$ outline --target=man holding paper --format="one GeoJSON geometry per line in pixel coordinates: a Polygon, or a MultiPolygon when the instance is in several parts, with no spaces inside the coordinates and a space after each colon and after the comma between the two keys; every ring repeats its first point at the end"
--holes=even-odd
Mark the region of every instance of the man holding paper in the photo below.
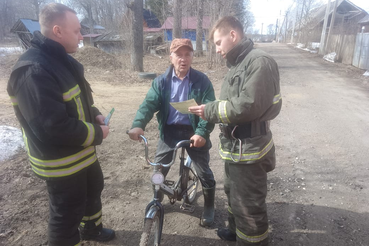
{"type": "MultiPolygon", "coordinates": [[[[214,90],[210,81],[206,75],[192,68],[193,52],[192,42],[188,39],[174,39],[171,44],[170,51],[170,60],[172,64],[165,73],[155,78],[143,102],[140,106],[138,110],[129,133],[130,138],[134,140],[139,140],[139,135],[144,135],[144,131],[146,126],[156,112],[158,112],[156,116],[159,124],[160,136],[156,153],[155,162],[168,163],[171,161],[174,145],[181,140],[190,139],[194,141],[187,151],[193,162],[196,171],[202,184],[204,197],[204,210],[200,222],[200,226],[208,226],[212,224],[214,220],[214,209],[215,183],[214,177],[209,165],[210,158],[209,151],[212,146],[209,136],[213,129],[214,125],[187,111],[189,106],[205,104],[215,100],[214,90]]],[[[169,172],[169,168],[163,171],[164,176],[169,172]]]]}

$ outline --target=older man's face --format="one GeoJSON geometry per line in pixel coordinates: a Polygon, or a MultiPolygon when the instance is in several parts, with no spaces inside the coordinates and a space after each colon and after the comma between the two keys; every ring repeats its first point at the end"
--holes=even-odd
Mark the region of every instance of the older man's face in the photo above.
{"type": "Polygon", "coordinates": [[[174,67],[176,75],[179,77],[183,77],[186,75],[190,68],[192,63],[193,57],[193,53],[189,48],[184,46],[180,48],[175,52],[170,55],[170,59],[174,67]]]}

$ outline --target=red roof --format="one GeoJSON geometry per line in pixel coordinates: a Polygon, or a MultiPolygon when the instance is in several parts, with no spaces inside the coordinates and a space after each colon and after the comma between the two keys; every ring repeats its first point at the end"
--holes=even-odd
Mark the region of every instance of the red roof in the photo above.
{"type": "Polygon", "coordinates": [[[152,28],[144,27],[143,30],[145,32],[159,32],[163,30],[160,28],[152,28]]]}
{"type": "MultiPolygon", "coordinates": [[[[193,16],[195,17],[182,17],[182,28],[183,30],[188,29],[196,29],[197,23],[197,17],[193,16]]],[[[164,29],[173,29],[174,19],[174,17],[168,17],[164,23],[161,28],[164,29]]],[[[209,29],[210,27],[210,17],[208,16],[204,16],[203,19],[203,29],[209,29]]]]}
{"type": "Polygon", "coordinates": [[[88,37],[94,38],[99,36],[102,34],[88,34],[81,36],[84,38],[90,38],[88,37]]]}

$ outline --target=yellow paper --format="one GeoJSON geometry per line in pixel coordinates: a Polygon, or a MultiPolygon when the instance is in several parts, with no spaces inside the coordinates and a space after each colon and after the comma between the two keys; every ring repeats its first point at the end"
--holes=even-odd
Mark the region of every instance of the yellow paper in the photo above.
{"type": "Polygon", "coordinates": [[[177,110],[181,113],[184,114],[190,114],[192,113],[188,111],[188,108],[192,106],[198,106],[195,100],[193,99],[191,99],[186,101],[180,102],[170,102],[170,106],[171,105],[177,110]]]}

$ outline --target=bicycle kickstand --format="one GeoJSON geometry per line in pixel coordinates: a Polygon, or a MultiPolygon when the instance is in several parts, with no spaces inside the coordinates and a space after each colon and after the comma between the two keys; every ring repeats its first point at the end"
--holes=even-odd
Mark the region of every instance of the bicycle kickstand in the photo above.
{"type": "Polygon", "coordinates": [[[195,207],[196,206],[192,205],[185,203],[185,202],[183,199],[182,205],[180,207],[181,210],[185,212],[192,213],[194,212],[195,208],[195,207]]]}

